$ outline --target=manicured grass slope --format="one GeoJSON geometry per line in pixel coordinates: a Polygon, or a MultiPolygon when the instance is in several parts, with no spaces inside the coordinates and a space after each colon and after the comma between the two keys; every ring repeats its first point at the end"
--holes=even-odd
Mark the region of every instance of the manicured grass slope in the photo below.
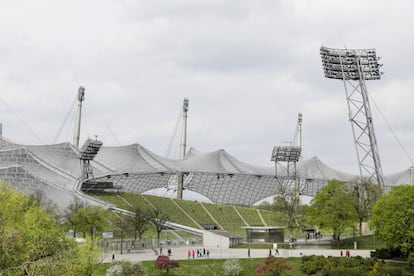
{"type": "Polygon", "coordinates": [[[264,226],[258,214],[257,215],[257,210],[253,208],[237,207],[236,207],[239,212],[246,221],[247,221],[250,226],[264,226]]]}
{"type": "MultiPolygon", "coordinates": [[[[133,211],[133,206],[138,206],[144,210],[153,210],[154,207],[166,213],[172,222],[196,228],[200,227],[193,222],[194,219],[199,225],[208,224],[216,224],[213,220],[201,205],[202,204],[220,225],[227,231],[235,235],[245,237],[246,233],[244,228],[246,225],[234,209],[233,206],[207,203],[201,203],[196,201],[180,200],[148,195],[142,195],[130,193],[98,193],[100,194],[91,194],[104,201],[115,205],[120,208],[133,211]],[[177,204],[181,207],[180,209],[177,204]]],[[[236,207],[240,214],[249,225],[256,226],[264,225],[255,208],[236,207]]],[[[283,225],[281,221],[281,216],[275,212],[264,210],[259,210],[262,216],[268,226],[278,226],[283,225]]]]}
{"type": "Polygon", "coordinates": [[[203,204],[225,230],[238,236],[244,237],[246,234],[246,230],[242,227],[246,226],[234,209],[233,206],[213,204],[209,203],[203,203],[203,204]]]}

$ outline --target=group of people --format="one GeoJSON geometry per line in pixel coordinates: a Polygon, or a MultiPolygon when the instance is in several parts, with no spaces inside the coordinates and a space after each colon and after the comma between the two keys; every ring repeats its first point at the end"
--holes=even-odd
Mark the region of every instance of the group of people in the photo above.
{"type": "MultiPolygon", "coordinates": [[[[351,251],[347,250],[345,252],[346,257],[350,257],[350,252],[351,251]]],[[[340,256],[343,257],[343,252],[341,249],[340,254],[340,256]]]]}
{"type": "Polygon", "coordinates": [[[197,255],[197,258],[202,257],[209,257],[210,253],[208,249],[202,248],[204,249],[197,249],[196,252],[193,248],[193,250],[188,250],[187,254],[188,258],[188,259],[192,258],[194,259],[197,255]]]}
{"type": "MultiPolygon", "coordinates": [[[[275,252],[274,256],[279,256],[279,252],[278,248],[275,248],[275,252]]],[[[249,247],[247,252],[248,254],[249,259],[251,256],[251,250],[249,247]]],[[[272,256],[272,249],[269,249],[269,254],[267,255],[272,256]]]]}
{"type": "MultiPolygon", "coordinates": [[[[172,256],[172,249],[170,248],[169,247],[167,251],[168,255],[168,256],[172,256]]],[[[159,255],[162,255],[162,250],[163,250],[162,246],[160,246],[159,253],[159,255]]],[[[156,250],[156,255],[158,255],[158,253],[156,250]]]]}
{"type": "MultiPolygon", "coordinates": [[[[279,255],[279,251],[278,248],[275,248],[275,254],[273,255],[278,256],[279,255]]],[[[272,256],[272,249],[269,249],[269,256],[272,256]]]]}

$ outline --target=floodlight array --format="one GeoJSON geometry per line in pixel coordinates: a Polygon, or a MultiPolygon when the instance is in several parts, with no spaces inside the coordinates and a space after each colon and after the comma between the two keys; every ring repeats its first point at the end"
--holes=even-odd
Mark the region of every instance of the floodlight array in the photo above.
{"type": "Polygon", "coordinates": [[[336,49],[321,47],[320,50],[324,73],[326,78],[345,80],[358,80],[362,79],[367,80],[376,80],[381,78],[381,73],[379,69],[382,65],[378,63],[378,59],[375,49],[336,49]]]}
{"type": "Polygon", "coordinates": [[[296,162],[299,160],[301,152],[301,147],[297,146],[275,146],[272,152],[271,161],[280,162],[296,162]]]}
{"type": "Polygon", "coordinates": [[[80,150],[80,155],[81,153],[80,159],[83,160],[93,160],[100,149],[103,143],[100,141],[91,139],[87,139],[84,144],[80,150]]]}

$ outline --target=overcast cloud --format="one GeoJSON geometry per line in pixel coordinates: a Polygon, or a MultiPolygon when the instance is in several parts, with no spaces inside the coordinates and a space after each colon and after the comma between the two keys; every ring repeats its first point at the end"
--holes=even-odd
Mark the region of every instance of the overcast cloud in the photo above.
{"type": "MultiPolygon", "coordinates": [[[[203,152],[223,149],[242,161],[261,166],[272,166],[269,156],[274,145],[282,145],[293,138],[298,113],[303,113],[303,154],[305,158],[317,156],[330,166],[346,172],[357,173],[357,163],[343,84],[339,81],[324,78],[319,53],[320,45],[335,48],[375,48],[382,59],[384,75],[381,80],[367,82],[368,91],[410,155],[414,154],[414,70],[412,64],[414,60],[413,1],[360,0],[340,1],[318,0],[252,1],[220,0],[201,1],[187,0],[168,1],[96,0],[46,1],[0,0],[0,120],[3,124],[3,135],[13,141],[25,144],[47,144],[72,140],[73,116],[69,118],[57,141],[53,141],[76,96],[79,85],[86,87],[81,141],[95,135],[107,145],[138,143],[160,155],[165,155],[185,96],[189,98],[188,144],[203,152]]],[[[371,103],[383,169],[386,174],[407,169],[411,164],[372,102],[371,103]]]]}

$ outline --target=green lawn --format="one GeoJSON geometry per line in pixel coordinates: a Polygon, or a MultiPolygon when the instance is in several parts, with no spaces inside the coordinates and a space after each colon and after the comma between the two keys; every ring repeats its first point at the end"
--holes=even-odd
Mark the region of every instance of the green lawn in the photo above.
{"type": "MultiPolygon", "coordinates": [[[[226,260],[201,259],[202,260],[185,260],[179,261],[180,268],[175,268],[170,271],[168,275],[173,276],[191,276],[198,275],[202,276],[206,275],[211,276],[223,276],[223,265],[226,260]]],[[[264,263],[264,259],[240,259],[240,263],[242,267],[242,272],[238,275],[243,276],[251,276],[255,275],[255,271],[256,265],[260,263],[264,263]]],[[[142,266],[147,275],[156,276],[167,275],[165,270],[162,271],[155,267],[155,261],[145,261],[147,262],[142,262],[142,266]]],[[[293,269],[281,275],[304,275],[300,271],[301,258],[288,258],[287,260],[289,264],[293,266],[293,269]]],[[[267,276],[271,274],[261,274],[264,276],[267,276]]]]}
{"type": "Polygon", "coordinates": [[[257,213],[257,211],[255,208],[237,207],[236,207],[239,212],[243,218],[247,221],[250,226],[264,226],[262,221],[257,213]]]}
{"type": "MultiPolygon", "coordinates": [[[[357,243],[357,248],[360,249],[371,249],[384,248],[385,244],[381,241],[377,239],[376,239],[374,235],[369,235],[367,236],[366,236],[351,238],[344,239],[340,241],[340,247],[346,249],[353,249],[354,247],[354,241],[358,242],[357,243]]],[[[332,242],[332,248],[336,248],[337,247],[337,243],[336,242],[332,242]]]]}
{"type": "Polygon", "coordinates": [[[242,220],[238,215],[232,206],[226,205],[222,205],[207,203],[203,203],[203,204],[226,231],[245,238],[246,234],[246,230],[242,227],[246,226],[242,220]]]}

